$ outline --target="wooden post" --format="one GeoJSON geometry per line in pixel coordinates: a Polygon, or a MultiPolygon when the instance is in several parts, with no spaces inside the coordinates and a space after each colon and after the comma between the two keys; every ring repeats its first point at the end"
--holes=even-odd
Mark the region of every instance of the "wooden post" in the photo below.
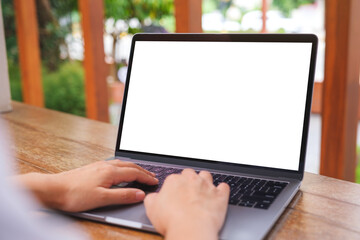
{"type": "MultiPolygon", "coordinates": [[[[313,97],[311,113],[321,114],[322,112],[322,107],[323,93],[322,95],[323,87],[323,83],[321,82],[315,82],[313,92],[313,97]]],[[[358,111],[357,109],[358,117],[358,121],[360,121],[360,98],[359,96],[358,107],[358,111]]],[[[359,94],[360,92],[360,85],[359,87],[359,94]]]]}
{"type": "Polygon", "coordinates": [[[106,69],[103,39],[104,17],[104,8],[102,0],[78,0],[80,10],[82,17],[82,25],[85,48],[85,57],[84,61],[85,75],[86,105],[86,109],[88,118],[109,122],[107,86],[106,77],[107,72],[106,69]]]}
{"type": "Polygon", "coordinates": [[[338,0],[327,0],[325,4],[326,34],[325,67],[325,76],[323,93],[322,120],[322,132],[321,155],[320,174],[351,181],[355,180],[356,152],[357,118],[359,91],[360,42],[360,1],[356,0],[350,0],[346,1],[338,0]]]}
{"type": "Polygon", "coordinates": [[[174,0],[175,13],[176,25],[176,32],[179,33],[201,33],[202,31],[201,18],[202,20],[202,0],[174,0]]]}
{"type": "Polygon", "coordinates": [[[18,44],[20,65],[21,69],[22,89],[23,98],[25,103],[41,107],[44,107],[44,101],[42,84],[40,55],[38,25],[36,11],[35,0],[14,0],[15,16],[16,21],[17,39],[18,44]]]}
{"type": "Polygon", "coordinates": [[[266,17],[267,9],[267,0],[262,0],[262,28],[261,33],[265,33],[267,32],[266,27],[267,15],[266,17]]]}

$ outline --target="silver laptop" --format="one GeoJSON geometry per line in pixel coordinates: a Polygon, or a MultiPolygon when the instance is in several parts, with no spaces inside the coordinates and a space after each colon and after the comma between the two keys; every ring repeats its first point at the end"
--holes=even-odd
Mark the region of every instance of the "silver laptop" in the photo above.
{"type": "MultiPolygon", "coordinates": [[[[183,168],[192,168],[198,171],[206,169],[212,173],[215,185],[226,181],[231,187],[229,206],[226,220],[220,235],[220,239],[259,239],[264,238],[299,189],[303,177],[314,76],[317,45],[317,37],[309,34],[138,34],[133,37],[125,91],[114,158],[136,163],[158,175],[160,186],[150,187],[134,182],[126,186],[143,188],[147,192],[158,191],[167,175],[181,172],[183,168]]],[[[143,203],[103,208],[79,214],[81,217],[117,225],[149,231],[156,232],[146,215],[143,203]]]]}

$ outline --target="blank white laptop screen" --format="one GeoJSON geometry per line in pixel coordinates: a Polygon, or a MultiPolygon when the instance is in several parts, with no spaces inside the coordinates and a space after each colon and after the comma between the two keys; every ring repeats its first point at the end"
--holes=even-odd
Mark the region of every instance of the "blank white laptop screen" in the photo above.
{"type": "Polygon", "coordinates": [[[312,43],[230,42],[209,42],[137,41],[134,52],[120,146],[119,150],[123,150],[200,159],[283,169],[298,170],[309,73],[312,43]]]}

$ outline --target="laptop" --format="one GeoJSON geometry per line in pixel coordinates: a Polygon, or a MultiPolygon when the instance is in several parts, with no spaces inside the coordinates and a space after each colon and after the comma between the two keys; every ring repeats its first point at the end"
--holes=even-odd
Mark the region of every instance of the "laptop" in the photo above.
{"type": "MultiPolygon", "coordinates": [[[[136,34],[133,38],[114,158],[135,163],[157,174],[160,182],[159,186],[149,187],[135,182],[123,184],[119,187],[139,187],[148,192],[159,190],[167,175],[179,173],[185,168],[211,171],[216,185],[222,182],[227,182],[231,188],[227,217],[220,233],[220,239],[261,239],[265,237],[299,189],[303,177],[315,67],[318,37],[310,34],[136,34]]],[[[156,232],[146,215],[143,203],[128,205],[107,207],[77,214],[83,218],[152,232],[156,232]]]]}

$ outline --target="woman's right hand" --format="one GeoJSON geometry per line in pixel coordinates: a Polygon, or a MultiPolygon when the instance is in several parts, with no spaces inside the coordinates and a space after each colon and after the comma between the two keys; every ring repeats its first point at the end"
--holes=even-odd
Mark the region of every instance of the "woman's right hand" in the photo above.
{"type": "Polygon", "coordinates": [[[159,193],[152,193],[146,196],[145,201],[146,212],[150,220],[158,232],[162,234],[168,239],[216,239],[225,219],[228,203],[230,188],[226,183],[220,183],[217,187],[213,185],[213,180],[211,174],[206,171],[201,171],[198,175],[194,170],[186,169],[180,174],[174,174],[167,177],[159,193]]]}

